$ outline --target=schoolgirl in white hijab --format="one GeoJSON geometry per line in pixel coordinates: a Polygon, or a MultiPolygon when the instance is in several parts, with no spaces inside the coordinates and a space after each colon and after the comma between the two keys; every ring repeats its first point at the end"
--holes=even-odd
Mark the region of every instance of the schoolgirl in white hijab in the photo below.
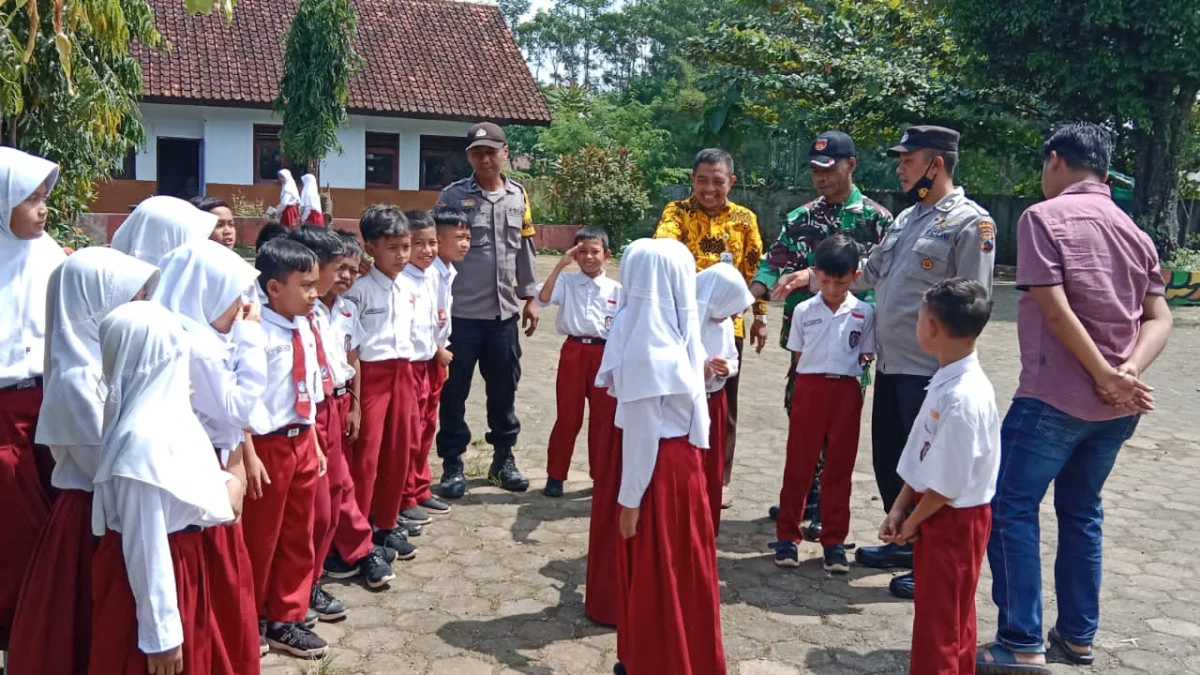
{"type": "Polygon", "coordinates": [[[706,355],[705,376],[710,421],[710,451],[705,455],[704,468],[707,482],[709,505],[714,527],[714,534],[719,534],[727,433],[728,402],[724,388],[727,379],[736,375],[740,365],[736,345],[732,318],[745,312],[754,301],[743,277],[730,263],[717,263],[699,273],[696,280],[700,321],[701,341],[706,355]]]}
{"type": "Polygon", "coordinates": [[[215,625],[201,529],[234,521],[234,504],[241,504],[241,483],[216,465],[208,437],[191,410],[188,365],[190,339],[168,310],[153,302],[132,302],[113,311],[100,325],[102,361],[108,392],[104,413],[103,450],[95,481],[93,532],[102,538],[93,563],[95,599],[90,675],[120,674],[238,672],[229,663],[215,625]]]}
{"type": "Polygon", "coordinates": [[[621,263],[621,278],[626,300],[613,322],[596,383],[617,398],[616,425],[622,429],[622,471],[619,497],[621,534],[628,543],[618,549],[622,610],[618,618],[618,656],[631,673],[689,673],[693,675],[722,675],[726,672],[720,625],[715,543],[700,455],[709,444],[709,419],[704,382],[704,351],[701,342],[694,259],[682,243],[670,239],[643,240],[630,244],[621,263]]]}
{"type": "Polygon", "coordinates": [[[300,214],[301,196],[291,172],[289,169],[281,169],[278,173],[278,181],[280,185],[280,200],[277,207],[279,222],[288,227],[293,228],[300,223],[300,214]]]}
{"type": "Polygon", "coordinates": [[[48,466],[50,461],[47,451],[32,446],[42,399],[46,298],[46,288],[51,273],[67,256],[45,230],[48,213],[46,199],[58,177],[58,168],[54,163],[9,147],[0,147],[0,338],[0,445],[12,449],[0,455],[0,550],[0,650],[8,649],[11,627],[24,572],[49,513],[50,502],[38,470],[39,463],[48,466]]]}
{"type": "Polygon", "coordinates": [[[321,226],[325,225],[318,185],[316,177],[310,173],[306,173],[301,178],[302,187],[300,195],[300,222],[309,223],[321,226]]]}
{"type": "Polygon", "coordinates": [[[10,675],[53,673],[86,673],[91,632],[91,562],[96,546],[91,519],[93,481],[100,458],[103,413],[107,391],[103,382],[98,325],[116,307],[144,296],[158,278],[158,269],[117,251],[99,246],[77,251],[53,272],[48,284],[45,384],[45,398],[52,403],[41,410],[36,442],[49,446],[55,461],[51,484],[60,491],[31,561],[17,608],[7,671],[10,675]]]}
{"type": "Polygon", "coordinates": [[[218,220],[215,214],[202,211],[186,201],[168,196],[155,196],[142,201],[118,228],[112,238],[111,247],[141,260],[157,266],[164,255],[175,248],[191,242],[208,239],[218,220]]]}

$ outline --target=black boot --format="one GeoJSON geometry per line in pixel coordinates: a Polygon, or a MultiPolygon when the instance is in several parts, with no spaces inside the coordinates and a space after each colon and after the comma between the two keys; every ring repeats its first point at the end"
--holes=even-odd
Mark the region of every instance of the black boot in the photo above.
{"type": "Polygon", "coordinates": [[[520,472],[517,467],[511,450],[497,449],[494,455],[493,462],[488,473],[488,479],[490,483],[510,492],[525,492],[529,486],[529,481],[520,472]]]}
{"type": "Polygon", "coordinates": [[[453,460],[448,459],[443,462],[443,474],[439,488],[439,492],[442,497],[448,499],[460,499],[467,493],[467,484],[461,461],[457,459],[453,460]]]}

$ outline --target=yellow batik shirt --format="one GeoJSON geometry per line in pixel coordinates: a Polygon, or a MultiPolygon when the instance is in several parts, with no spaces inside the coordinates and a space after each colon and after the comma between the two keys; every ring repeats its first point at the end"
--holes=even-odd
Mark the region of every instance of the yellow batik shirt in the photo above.
{"type": "MultiPolygon", "coordinates": [[[[686,245],[697,261],[697,270],[701,271],[720,262],[728,262],[737,268],[749,284],[755,275],[762,255],[763,246],[756,215],[748,208],[729,202],[718,215],[710,217],[694,197],[669,203],[664,210],[654,234],[655,238],[675,239],[686,245]]],[[[753,313],[757,316],[767,315],[767,301],[758,299],[753,305],[753,313]]],[[[744,321],[740,316],[735,319],[735,336],[745,338],[744,321]]]]}

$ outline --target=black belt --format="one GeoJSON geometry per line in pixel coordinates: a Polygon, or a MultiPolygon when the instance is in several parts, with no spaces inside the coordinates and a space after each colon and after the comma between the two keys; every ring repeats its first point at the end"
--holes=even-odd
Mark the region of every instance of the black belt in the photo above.
{"type": "Polygon", "coordinates": [[[607,340],[603,338],[595,337],[568,336],[568,340],[587,345],[606,345],[607,340]]]}
{"type": "Polygon", "coordinates": [[[6,387],[0,388],[0,391],[15,391],[39,388],[43,387],[43,377],[37,376],[38,377],[28,378],[6,387]]]}
{"type": "Polygon", "coordinates": [[[340,397],[346,395],[350,390],[349,386],[343,386],[339,387],[335,387],[332,392],[332,397],[340,397]]]}
{"type": "Polygon", "coordinates": [[[305,424],[296,424],[283,427],[270,432],[265,435],[272,436],[283,436],[287,438],[294,438],[309,429],[311,425],[305,424]]]}
{"type": "Polygon", "coordinates": [[[202,532],[204,528],[198,525],[190,525],[179,531],[179,533],[188,534],[192,534],[202,532]]]}

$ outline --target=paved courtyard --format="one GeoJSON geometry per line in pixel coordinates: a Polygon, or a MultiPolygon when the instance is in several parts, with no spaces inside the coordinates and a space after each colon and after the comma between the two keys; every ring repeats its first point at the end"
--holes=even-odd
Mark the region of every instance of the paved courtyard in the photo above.
{"type": "MultiPolygon", "coordinates": [[[[266,675],[301,673],[451,675],[587,675],[610,672],[615,659],[616,633],[594,625],[582,616],[590,491],[582,433],[564,499],[544,499],[545,445],[555,416],[554,383],[560,339],[554,332],[554,312],[546,311],[538,335],[524,341],[524,372],[517,409],[523,425],[518,460],[533,485],[527,494],[514,495],[483,485],[489,450],[479,446],[471,452],[472,493],[416,541],[421,549],[415,561],[397,564],[398,579],[383,593],[334,582],[328,587],[352,608],[346,621],[317,628],[335,649],[329,662],[315,666],[271,654],[263,661],[266,675]]],[[[740,434],[733,483],[737,503],[725,513],[718,548],[725,646],[731,675],[906,673],[912,604],[892,598],[885,589],[893,574],[854,567],[848,577],[834,578],[822,572],[818,544],[802,544],[800,568],[786,571],[775,568],[766,545],[775,535],[765,511],[777,498],[787,428],[781,401],[788,356],[772,341],[761,355],[747,354],[743,366],[740,434]]],[[[1091,670],[1054,664],[1053,672],[1115,675],[1200,673],[1200,575],[1189,533],[1200,515],[1200,310],[1178,309],[1170,347],[1146,378],[1157,388],[1158,411],[1143,420],[1136,436],[1125,447],[1106,489],[1105,574],[1097,663],[1091,670]]],[[[1003,412],[1017,384],[1016,289],[997,283],[997,309],[979,347],[1003,412]]],[[[852,542],[873,545],[881,514],[870,462],[869,415],[866,411],[854,484],[852,542]]],[[[1046,498],[1042,524],[1047,627],[1055,616],[1052,567],[1055,527],[1050,498],[1046,498]]],[[[978,597],[981,639],[990,639],[996,626],[986,565],[978,597]]],[[[484,438],[482,383],[478,381],[468,408],[474,438],[484,438]]],[[[556,260],[544,256],[539,261],[542,279],[556,260]]],[[[781,309],[772,308],[772,332],[778,331],[781,309]]]]}

